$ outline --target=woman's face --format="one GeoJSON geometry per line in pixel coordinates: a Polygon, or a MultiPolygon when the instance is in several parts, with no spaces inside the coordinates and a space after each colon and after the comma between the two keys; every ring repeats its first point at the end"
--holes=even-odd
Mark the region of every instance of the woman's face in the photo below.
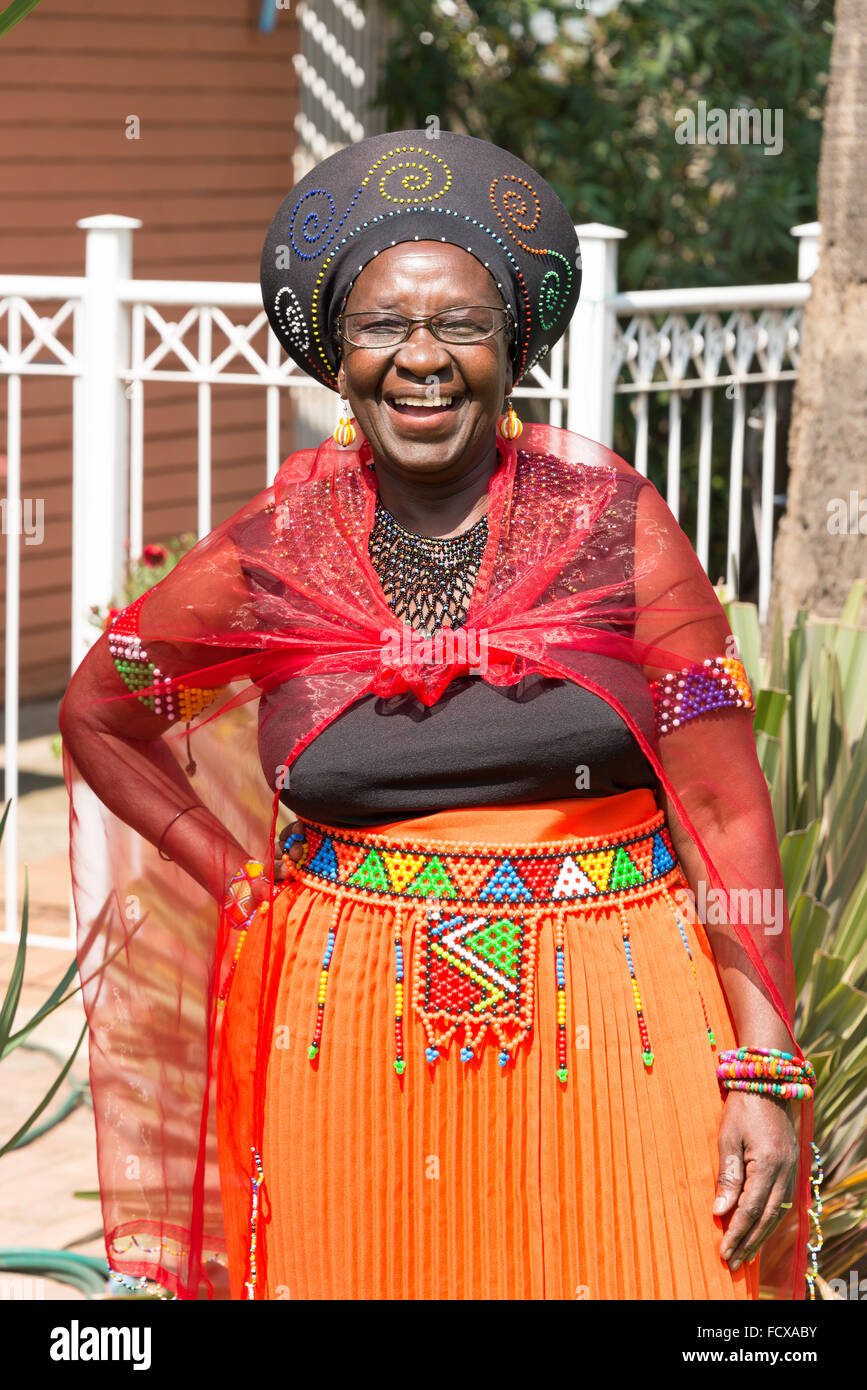
{"type": "MultiPolygon", "coordinates": [[[[341,339],[342,359],[338,375],[339,386],[372,449],[375,463],[396,475],[417,478],[426,474],[441,481],[470,472],[477,463],[496,455],[494,431],[513,383],[507,327],[475,345],[440,342],[426,325],[417,324],[405,342],[386,348],[356,347],[341,339]],[[403,414],[390,403],[396,398],[413,394],[429,399],[451,394],[451,407],[403,414]]],[[[421,241],[397,244],[373,258],[357,277],[343,310],[345,314],[387,309],[411,317],[429,316],[448,308],[479,305],[504,308],[503,300],[489,271],[470,253],[449,243],[421,241]]]]}

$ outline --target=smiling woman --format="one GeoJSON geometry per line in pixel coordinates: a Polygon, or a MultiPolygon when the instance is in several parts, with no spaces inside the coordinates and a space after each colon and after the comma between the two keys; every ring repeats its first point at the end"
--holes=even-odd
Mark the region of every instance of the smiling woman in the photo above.
{"type": "MultiPolygon", "coordinates": [[[[382,503],[399,522],[417,533],[445,538],[466,527],[486,509],[488,485],[498,462],[494,430],[512,386],[508,312],[491,275],[472,254],[452,244],[415,240],[389,248],[370,262],[354,282],[341,323],[344,354],[337,381],[371,447],[382,503]],[[447,311],[481,305],[481,324],[463,329],[473,340],[443,341],[437,320],[412,323],[403,341],[383,346],[358,341],[374,332],[358,323],[374,310],[436,316],[447,311]],[[405,403],[414,400],[426,402],[415,407],[405,403]]],[[[379,314],[379,332],[391,322],[379,314]]]]}
{"type": "Polygon", "coordinates": [[[689,544],[654,487],[608,449],[562,429],[525,425],[506,409],[512,389],[567,328],[580,288],[580,255],[571,217],[546,182],[510,153],[466,136],[405,130],[344,149],[313,170],[278,208],[262,253],[262,297],[279,340],[304,369],[344,396],[354,412],[320,447],[291,454],[271,486],[208,536],[118,622],[77,671],[60,712],[72,809],[72,849],[107,1243],[114,1269],[154,1277],[179,1295],[260,1299],[752,1299],[759,1291],[758,1251],[778,1227],[777,1294],[803,1297],[812,1079],[792,1033],[793,989],[787,920],[701,919],[695,901],[759,902],[782,882],[772,815],[749,724],[753,701],[721,607],[689,544]],[[182,768],[181,722],[196,745],[182,768]],[[281,804],[296,818],[276,843],[281,804]]]}

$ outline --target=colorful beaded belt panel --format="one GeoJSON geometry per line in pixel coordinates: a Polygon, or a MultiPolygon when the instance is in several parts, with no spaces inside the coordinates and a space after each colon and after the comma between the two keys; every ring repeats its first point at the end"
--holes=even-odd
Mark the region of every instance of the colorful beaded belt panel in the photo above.
{"type": "Polygon", "coordinates": [[[473,848],[446,843],[408,848],[405,843],[367,833],[360,835],[304,822],[308,849],[298,876],[326,885],[354,889],[374,897],[471,902],[487,904],[551,906],[588,899],[595,902],[645,888],[670,874],[677,860],[662,812],[648,824],[618,835],[532,845],[473,848]]]}
{"type": "Polygon", "coordinates": [[[579,908],[608,903],[619,915],[626,964],[629,971],[644,1065],[650,1068],[654,1058],[635,971],[626,906],[660,894],[667,896],[694,974],[694,964],[681,916],[670,890],[683,876],[661,811],[642,825],[605,836],[498,846],[441,842],[413,843],[370,832],[340,830],[304,821],[304,859],[290,868],[291,877],[335,895],[319,980],[316,1019],[308,1056],[315,1061],[322,1045],[326,993],[342,899],[394,903],[394,992],[395,1070],[401,1075],[406,1066],[403,1045],[404,989],[403,923],[408,909],[424,916],[413,972],[412,1006],[426,1033],[426,1061],[436,1063],[459,1029],[463,1029],[461,1060],[472,1062],[489,1030],[499,1041],[498,1061],[505,1067],[533,1028],[539,928],[542,917],[553,916],[557,1019],[557,1076],[564,1083],[568,1075],[564,920],[579,908]]]}

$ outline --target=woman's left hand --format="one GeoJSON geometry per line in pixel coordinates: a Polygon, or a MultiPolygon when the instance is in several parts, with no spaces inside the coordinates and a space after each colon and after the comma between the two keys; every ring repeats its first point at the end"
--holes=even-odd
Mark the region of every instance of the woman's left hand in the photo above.
{"type": "Polygon", "coordinates": [[[730,1091],[727,1095],[718,1137],[719,1173],[713,1214],[722,1216],[733,1212],[719,1252],[732,1272],[755,1257],[760,1246],[787,1214],[794,1190],[798,1161],[797,1135],[785,1101],[747,1092],[730,1091]]]}

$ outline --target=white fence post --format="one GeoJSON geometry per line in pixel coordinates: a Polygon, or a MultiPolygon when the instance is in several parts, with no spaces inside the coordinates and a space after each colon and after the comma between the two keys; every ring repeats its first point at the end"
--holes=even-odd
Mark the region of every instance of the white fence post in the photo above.
{"type": "Polygon", "coordinates": [[[567,428],[609,447],[613,444],[614,390],[613,352],[615,339],[616,317],[612,298],[617,292],[617,242],[628,235],[624,230],[596,223],[577,225],[575,229],[579,238],[582,261],[582,282],[580,298],[569,328],[569,392],[567,428]]]}
{"type": "Polygon", "coordinates": [[[118,285],[132,276],[132,232],[143,224],[137,219],[108,214],[78,220],[77,225],[86,231],[86,288],[83,306],[82,342],[75,347],[82,368],[75,401],[77,422],[73,442],[72,630],[71,661],[73,672],[100,632],[87,618],[92,605],[104,606],[116,594],[124,572],[125,544],[128,532],[128,441],[127,400],[118,369],[129,365],[129,311],[119,300],[118,285]]]}
{"type": "Polygon", "coordinates": [[[819,240],[821,232],[821,222],[804,223],[790,228],[790,234],[798,240],[798,266],[797,273],[799,282],[810,280],[819,263],[819,240]]]}

